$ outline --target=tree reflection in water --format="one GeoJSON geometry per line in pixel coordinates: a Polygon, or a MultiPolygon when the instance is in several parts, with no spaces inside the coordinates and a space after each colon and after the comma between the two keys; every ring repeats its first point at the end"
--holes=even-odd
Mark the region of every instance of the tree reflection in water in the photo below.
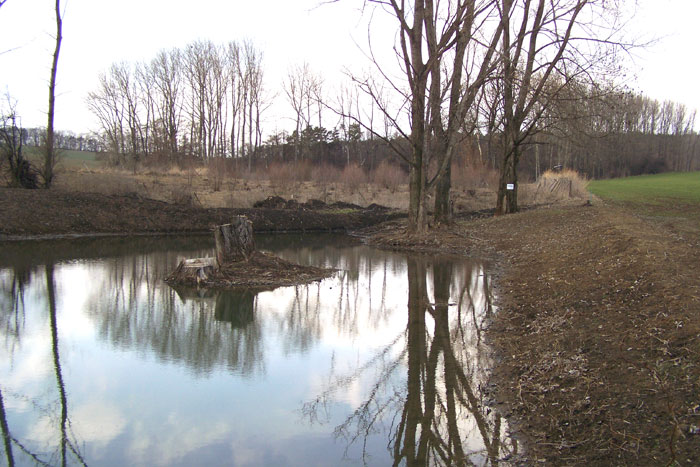
{"type": "MultiPolygon", "coordinates": [[[[164,257],[164,253],[148,255],[137,255],[122,257],[103,274],[104,286],[93,288],[96,292],[89,299],[90,316],[95,321],[101,338],[120,348],[152,351],[161,361],[183,363],[197,374],[207,374],[216,368],[223,366],[240,374],[250,374],[264,370],[262,332],[260,322],[254,319],[256,304],[255,293],[251,291],[199,293],[195,290],[172,289],[161,281],[178,258],[164,257]],[[109,295],[101,294],[101,290],[110,290],[109,295]]],[[[209,251],[202,251],[201,257],[209,251]]]]}
{"type": "MultiPolygon", "coordinates": [[[[58,430],[57,445],[54,452],[49,454],[36,452],[29,448],[20,440],[13,436],[8,422],[1,387],[0,391],[0,422],[7,466],[15,466],[14,446],[18,448],[19,459],[28,458],[36,465],[86,465],[82,455],[78,449],[78,444],[74,438],[68,413],[68,405],[60,358],[54,270],[54,264],[47,264],[44,268],[45,275],[46,297],[51,339],[51,352],[59,402],[57,415],[53,403],[43,404],[37,400],[31,401],[34,406],[39,407],[49,420],[57,420],[58,430]],[[58,461],[53,460],[57,457],[58,461]]],[[[3,286],[2,290],[5,300],[9,294],[12,306],[9,310],[10,314],[3,316],[7,322],[11,322],[15,325],[4,329],[12,331],[6,333],[6,342],[12,341],[19,343],[21,339],[21,328],[18,317],[24,313],[24,286],[30,283],[32,278],[38,268],[34,267],[31,271],[23,270],[15,271],[9,288],[3,286]],[[13,319],[7,320],[7,315],[13,319]]]]}
{"type": "Polygon", "coordinates": [[[495,465],[517,454],[517,442],[507,437],[501,417],[486,407],[480,390],[486,383],[491,361],[481,341],[483,327],[494,313],[488,279],[482,268],[444,259],[409,256],[408,261],[408,315],[406,330],[372,359],[356,369],[353,373],[332,378],[325,391],[316,399],[304,405],[304,414],[313,422],[323,421],[323,414],[336,393],[373,368],[378,376],[365,399],[345,421],[335,429],[336,436],[346,440],[348,448],[361,442],[365,463],[368,438],[381,433],[387,434],[394,465],[495,465]],[[397,388],[394,383],[404,371],[404,383],[397,388]]]}

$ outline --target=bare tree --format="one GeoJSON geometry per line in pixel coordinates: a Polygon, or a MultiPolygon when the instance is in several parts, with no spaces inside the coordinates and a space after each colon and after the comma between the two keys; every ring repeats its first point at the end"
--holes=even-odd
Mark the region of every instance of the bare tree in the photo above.
{"type": "Polygon", "coordinates": [[[56,152],[54,146],[54,124],[56,79],[58,62],[62,37],[62,20],[60,8],[60,0],[56,0],[55,5],[56,30],[55,47],[52,64],[49,87],[48,112],[48,118],[46,142],[46,151],[43,170],[44,187],[50,187],[53,181],[54,175],[54,170],[57,160],[56,152]]]}
{"type": "Polygon", "coordinates": [[[288,101],[294,112],[295,118],[295,132],[293,136],[295,149],[295,163],[301,156],[300,136],[303,129],[311,124],[311,111],[313,96],[314,79],[313,74],[306,62],[301,66],[296,66],[289,70],[284,86],[284,90],[288,101]]]}
{"type": "Polygon", "coordinates": [[[499,0],[498,5],[503,29],[501,81],[501,109],[502,155],[500,163],[501,172],[498,191],[496,213],[501,214],[518,211],[517,195],[518,181],[517,172],[523,144],[537,131],[539,121],[548,108],[571,82],[579,77],[593,77],[600,65],[606,63],[617,47],[623,45],[613,40],[618,31],[616,22],[604,23],[599,20],[608,12],[614,13],[615,2],[600,0],[571,0],[552,2],[545,0],[499,0]]]}
{"type": "Polygon", "coordinates": [[[166,150],[171,161],[179,160],[178,132],[179,133],[182,115],[183,98],[182,83],[182,62],[180,49],[173,49],[169,51],[161,51],[151,62],[147,72],[151,75],[150,79],[158,93],[156,100],[156,123],[154,127],[155,138],[166,150]]]}
{"type": "Polygon", "coordinates": [[[449,222],[450,165],[454,154],[464,136],[464,122],[481,87],[495,68],[499,58],[496,50],[503,25],[494,20],[495,0],[435,2],[431,0],[415,0],[410,3],[396,0],[384,1],[377,0],[372,2],[386,7],[396,19],[400,30],[399,42],[395,49],[408,85],[407,89],[390,77],[375,60],[375,65],[403,103],[398,106],[407,112],[410,130],[402,129],[401,115],[387,107],[379,98],[378,87],[372,79],[356,80],[391,122],[394,129],[408,141],[411,150],[408,154],[394,144],[395,151],[409,164],[409,227],[412,232],[421,233],[428,227],[427,210],[428,192],[438,186],[436,193],[436,222],[449,222]]]}
{"type": "Polygon", "coordinates": [[[7,164],[7,170],[10,176],[11,184],[26,188],[33,189],[38,187],[37,172],[30,162],[24,157],[23,148],[23,135],[24,131],[18,121],[15,105],[7,95],[7,103],[8,107],[0,116],[0,169],[5,169],[5,161],[7,164]]]}
{"type": "Polygon", "coordinates": [[[114,162],[122,162],[122,158],[127,154],[128,148],[126,141],[125,120],[125,116],[126,110],[123,97],[115,77],[116,71],[116,65],[113,65],[109,74],[103,72],[99,77],[99,90],[88,93],[87,102],[88,107],[97,118],[100,124],[107,149],[115,156],[114,162]]]}

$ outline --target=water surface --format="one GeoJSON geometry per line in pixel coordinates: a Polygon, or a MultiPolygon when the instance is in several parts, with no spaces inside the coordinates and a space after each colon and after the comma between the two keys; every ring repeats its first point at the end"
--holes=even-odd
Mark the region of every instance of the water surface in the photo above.
{"type": "Polygon", "coordinates": [[[518,445],[506,436],[505,422],[487,408],[481,391],[492,363],[481,333],[494,311],[488,275],[483,265],[458,259],[422,257],[375,250],[340,235],[259,237],[258,246],[291,261],[340,269],[333,278],[309,285],[264,291],[198,292],[172,289],[161,280],[182,258],[212,255],[209,237],[157,237],[16,243],[0,245],[0,419],[4,442],[3,459],[8,465],[448,465],[494,465],[515,454],[518,445]]]}

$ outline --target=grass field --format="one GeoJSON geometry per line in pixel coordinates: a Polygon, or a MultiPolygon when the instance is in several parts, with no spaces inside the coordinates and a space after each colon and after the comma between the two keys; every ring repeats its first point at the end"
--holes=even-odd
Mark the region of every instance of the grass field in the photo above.
{"type": "Polygon", "coordinates": [[[591,182],[587,187],[591,192],[604,200],[613,202],[647,219],[656,220],[672,231],[686,235],[690,238],[700,239],[700,172],[690,172],[688,173],[670,173],[640,176],[591,182]]]}
{"type": "MultiPolygon", "coordinates": [[[[97,159],[97,152],[66,150],[58,149],[59,163],[65,167],[74,168],[79,168],[83,167],[92,168],[96,168],[102,164],[97,159]]],[[[34,163],[40,164],[43,159],[43,155],[40,148],[32,146],[25,147],[25,153],[29,159],[34,163]]]]}
{"type": "Polygon", "coordinates": [[[592,193],[606,200],[636,204],[658,205],[679,204],[700,204],[700,172],[687,172],[685,173],[667,173],[656,175],[648,175],[607,180],[593,181],[589,183],[588,188],[592,193]]]}

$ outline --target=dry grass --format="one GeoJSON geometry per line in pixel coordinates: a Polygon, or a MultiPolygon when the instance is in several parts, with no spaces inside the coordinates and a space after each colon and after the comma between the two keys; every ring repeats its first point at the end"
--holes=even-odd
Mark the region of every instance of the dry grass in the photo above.
{"type": "MultiPolygon", "coordinates": [[[[66,191],[93,192],[107,194],[128,194],[168,202],[182,202],[209,207],[250,208],[255,202],[274,195],[303,202],[313,199],[320,199],[327,203],[342,201],[365,206],[374,203],[397,209],[408,209],[408,175],[395,164],[385,162],[369,173],[355,164],[342,170],[332,165],[315,165],[304,161],[296,165],[275,163],[250,172],[243,163],[237,167],[229,161],[214,161],[207,165],[199,163],[184,163],[179,166],[166,167],[144,166],[136,175],[130,170],[115,168],[62,168],[55,187],[66,191]]],[[[456,213],[492,208],[495,204],[494,188],[498,175],[490,169],[475,167],[453,168],[453,196],[456,213]]],[[[533,197],[527,195],[530,186],[521,185],[523,203],[530,203],[533,197]]]]}
{"type": "Polygon", "coordinates": [[[577,172],[569,169],[567,169],[557,172],[547,171],[541,175],[537,183],[527,193],[533,203],[559,201],[569,199],[586,199],[590,196],[587,188],[588,180],[577,172]]]}

